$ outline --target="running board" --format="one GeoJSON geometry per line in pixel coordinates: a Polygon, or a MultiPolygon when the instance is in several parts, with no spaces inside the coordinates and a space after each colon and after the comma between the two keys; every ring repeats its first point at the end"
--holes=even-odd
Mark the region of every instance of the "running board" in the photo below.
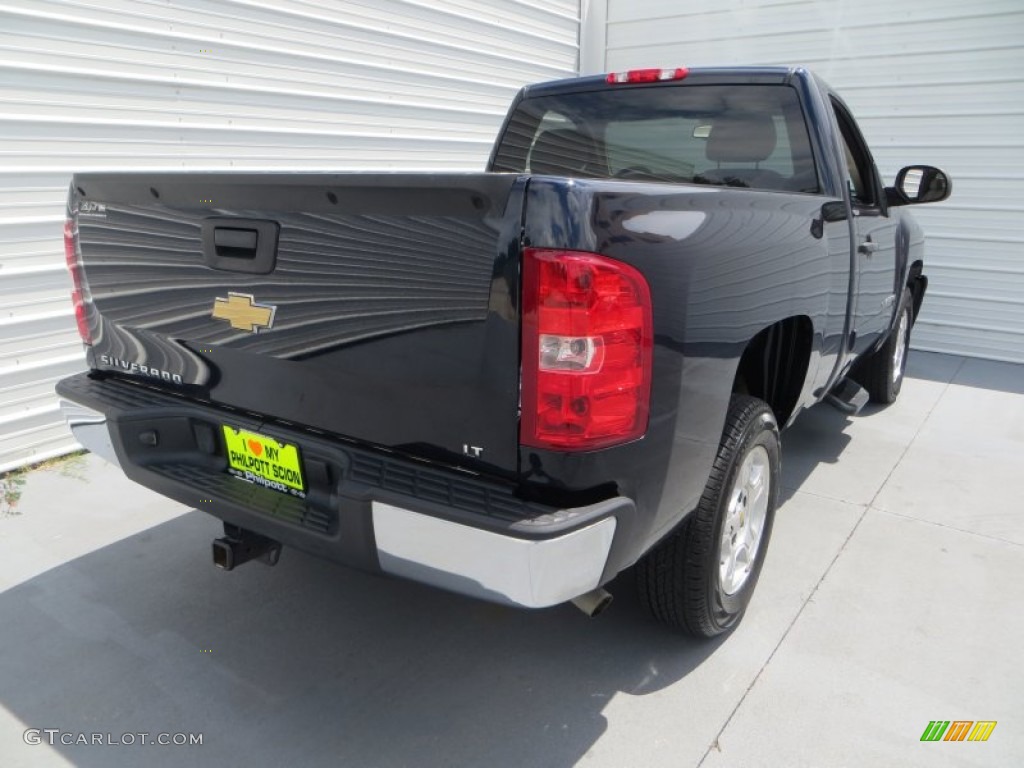
{"type": "Polygon", "coordinates": [[[825,396],[825,401],[844,413],[855,415],[869,402],[869,396],[866,390],[850,378],[845,378],[825,396]]]}

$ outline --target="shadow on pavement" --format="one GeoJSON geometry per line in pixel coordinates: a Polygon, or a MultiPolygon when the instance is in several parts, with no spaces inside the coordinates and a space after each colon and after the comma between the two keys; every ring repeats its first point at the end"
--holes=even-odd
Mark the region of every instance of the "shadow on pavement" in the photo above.
{"type": "MultiPolygon", "coordinates": [[[[788,500],[801,488],[818,465],[837,463],[853,438],[846,432],[855,420],[884,412],[889,406],[869,404],[859,414],[851,416],[823,402],[801,413],[792,426],[783,433],[783,478],[782,501],[788,500]]],[[[906,378],[947,384],[952,381],[965,386],[1024,392],[1024,378],[1021,366],[976,360],[966,360],[961,357],[913,351],[907,361],[906,378]]]]}
{"type": "MultiPolygon", "coordinates": [[[[68,563],[0,594],[3,640],[0,646],[0,703],[29,728],[57,728],[66,733],[203,733],[203,746],[59,746],[61,755],[77,766],[167,765],[171,764],[413,766],[569,766],[579,761],[607,727],[602,711],[617,692],[644,695],[679,681],[719,647],[675,636],[646,618],[625,576],[612,586],[617,605],[599,620],[590,620],[569,606],[529,613],[480,603],[414,585],[356,573],[288,549],[276,569],[254,564],[225,575],[210,564],[209,541],[220,532],[217,520],[193,512],[68,563]]],[[[687,712],[680,711],[677,727],[686,728],[687,712]]]]}
{"type": "Polygon", "coordinates": [[[1024,364],[1004,362],[917,351],[912,351],[908,361],[906,374],[908,378],[923,380],[944,384],[952,383],[958,386],[1020,395],[1024,393],[1024,364]]]}
{"type": "Polygon", "coordinates": [[[796,420],[782,435],[782,475],[781,502],[788,500],[800,489],[817,466],[824,463],[836,463],[852,439],[845,431],[853,418],[826,403],[821,403],[800,414],[796,420]]]}
{"type": "Polygon", "coordinates": [[[955,384],[968,387],[985,389],[1019,395],[1024,394],[1024,366],[1017,364],[971,359],[966,361],[954,380],[955,384]]]}

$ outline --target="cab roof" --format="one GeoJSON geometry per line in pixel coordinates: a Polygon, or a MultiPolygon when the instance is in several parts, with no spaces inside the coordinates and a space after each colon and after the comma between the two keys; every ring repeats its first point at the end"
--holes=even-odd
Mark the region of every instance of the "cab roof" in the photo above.
{"type": "MultiPolygon", "coordinates": [[[[527,98],[576,92],[622,88],[665,87],[682,84],[694,85],[737,84],[787,84],[797,78],[813,78],[808,70],[797,67],[773,66],[757,66],[753,67],[714,67],[682,68],[685,72],[684,76],[650,82],[609,83],[609,73],[561,79],[528,85],[522,89],[521,96],[527,98]]],[[[622,73],[640,70],[623,70],[622,73]]]]}

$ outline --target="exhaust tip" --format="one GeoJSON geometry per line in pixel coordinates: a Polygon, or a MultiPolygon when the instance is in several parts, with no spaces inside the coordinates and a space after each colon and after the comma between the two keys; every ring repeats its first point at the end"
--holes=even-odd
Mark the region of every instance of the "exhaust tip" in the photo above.
{"type": "Polygon", "coordinates": [[[613,597],[609,592],[602,588],[598,588],[589,592],[579,596],[570,601],[572,604],[588,616],[592,618],[600,614],[611,604],[613,597]]]}

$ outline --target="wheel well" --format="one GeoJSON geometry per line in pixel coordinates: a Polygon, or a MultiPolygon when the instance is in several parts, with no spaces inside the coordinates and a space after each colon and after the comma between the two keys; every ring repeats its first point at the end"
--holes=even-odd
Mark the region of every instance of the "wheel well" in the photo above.
{"type": "Polygon", "coordinates": [[[796,406],[805,383],[809,362],[813,336],[813,324],[807,316],[794,316],[778,322],[764,329],[751,339],[744,351],[739,364],[733,386],[733,392],[749,394],[765,401],[772,409],[780,426],[786,425],[796,406]]]}

